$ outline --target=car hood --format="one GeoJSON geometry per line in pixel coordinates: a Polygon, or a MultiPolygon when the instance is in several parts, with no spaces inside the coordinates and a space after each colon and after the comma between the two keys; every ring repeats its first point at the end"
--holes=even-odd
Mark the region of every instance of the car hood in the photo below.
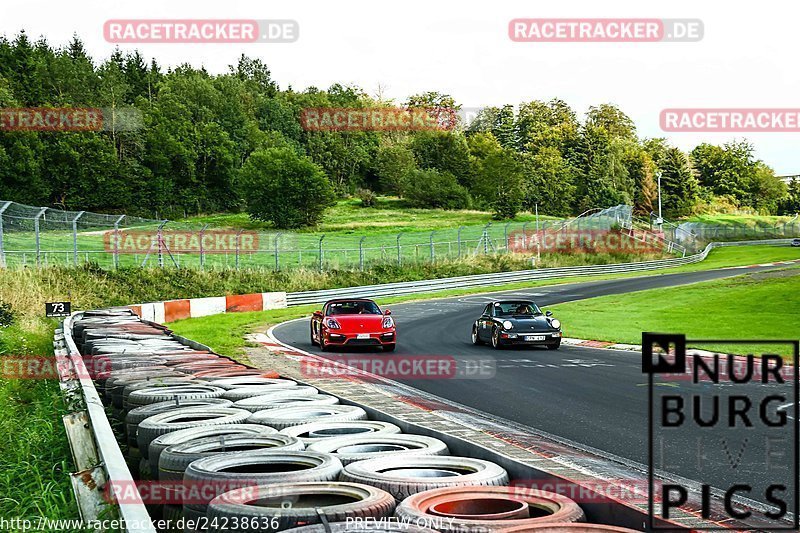
{"type": "Polygon", "coordinates": [[[361,315],[336,315],[329,317],[336,320],[340,325],[343,331],[352,332],[357,332],[361,331],[365,332],[382,330],[383,315],[371,315],[363,314],[361,315]]]}
{"type": "Polygon", "coordinates": [[[521,318],[507,317],[502,319],[503,321],[508,320],[512,322],[516,331],[541,331],[553,329],[545,316],[536,316],[532,317],[521,318]]]}

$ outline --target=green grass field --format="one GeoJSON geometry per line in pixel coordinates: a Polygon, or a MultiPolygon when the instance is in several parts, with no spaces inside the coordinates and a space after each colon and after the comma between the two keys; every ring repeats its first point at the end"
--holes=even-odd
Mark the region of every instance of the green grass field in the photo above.
{"type": "MultiPolygon", "coordinates": [[[[732,278],[664,289],[649,290],[625,294],[606,296],[552,306],[554,312],[562,322],[565,335],[570,337],[636,344],[640,344],[642,331],[677,333],[685,333],[688,338],[733,339],[800,339],[800,268],[790,268],[779,271],[749,274],[732,278]]],[[[703,348],[735,353],[746,353],[755,346],[703,346],[703,348]]],[[[787,347],[780,350],[783,355],[790,355],[787,347]]]]}

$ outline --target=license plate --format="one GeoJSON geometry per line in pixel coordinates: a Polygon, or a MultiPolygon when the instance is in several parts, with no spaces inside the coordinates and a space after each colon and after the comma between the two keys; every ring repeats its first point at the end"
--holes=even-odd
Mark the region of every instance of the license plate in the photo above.
{"type": "Polygon", "coordinates": [[[368,339],[370,338],[370,334],[366,333],[360,333],[362,334],[357,334],[357,339],[368,339]]]}
{"type": "Polygon", "coordinates": [[[524,341],[541,341],[545,340],[546,337],[542,335],[528,335],[524,336],[524,341]]]}

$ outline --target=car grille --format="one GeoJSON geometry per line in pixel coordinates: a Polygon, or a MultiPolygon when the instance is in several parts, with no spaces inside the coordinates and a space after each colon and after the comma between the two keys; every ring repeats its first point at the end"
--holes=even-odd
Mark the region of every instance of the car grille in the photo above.
{"type": "Polygon", "coordinates": [[[369,339],[351,339],[346,342],[347,345],[359,346],[360,345],[364,346],[373,345],[380,345],[380,341],[376,338],[371,338],[369,339]]]}

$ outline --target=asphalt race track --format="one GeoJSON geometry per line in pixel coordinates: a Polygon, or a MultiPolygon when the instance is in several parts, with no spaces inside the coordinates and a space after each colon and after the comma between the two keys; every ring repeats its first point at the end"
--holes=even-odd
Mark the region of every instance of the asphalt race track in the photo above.
{"type": "MultiPolygon", "coordinates": [[[[757,266],[567,284],[395,305],[391,306],[398,329],[398,346],[393,355],[461,355],[492,357],[497,361],[495,378],[480,380],[454,379],[435,379],[404,381],[409,385],[436,395],[641,464],[647,464],[647,376],[641,372],[641,353],[564,345],[556,352],[540,348],[494,350],[487,346],[472,346],[470,339],[471,324],[480,314],[486,302],[497,297],[534,299],[540,307],[599,296],[687,284],[777,268],[773,266],[757,266]]],[[[667,459],[664,470],[692,479],[698,479],[694,456],[703,456],[703,478],[719,487],[742,481],[758,486],[743,466],[731,469],[730,463],[740,451],[740,443],[730,443],[731,449],[727,455],[714,450],[690,451],[697,440],[690,427],[669,437],[664,456],[678,458],[673,464],[667,459]]],[[[309,342],[309,320],[287,322],[275,328],[274,334],[280,341],[306,351],[327,356],[309,342]]],[[[763,439],[751,437],[741,456],[741,465],[763,465],[766,450],[763,439]]],[[[750,498],[760,501],[765,499],[755,491],[750,498]]],[[[565,335],[569,337],[569,324],[565,324],[565,335]]]]}

